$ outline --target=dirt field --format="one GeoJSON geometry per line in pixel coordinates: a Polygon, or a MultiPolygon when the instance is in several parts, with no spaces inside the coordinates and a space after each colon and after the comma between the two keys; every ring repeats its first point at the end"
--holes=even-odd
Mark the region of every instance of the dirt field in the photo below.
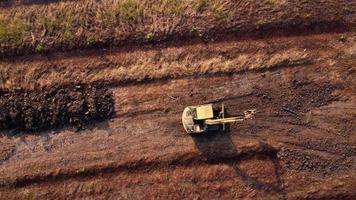
{"type": "MultiPolygon", "coordinates": [[[[0,199],[356,199],[356,130],[356,36],[354,23],[356,15],[349,14],[331,14],[340,10],[330,8],[325,16],[335,16],[345,19],[343,28],[327,25],[318,31],[303,30],[288,25],[288,34],[279,34],[276,30],[280,25],[267,30],[268,34],[258,37],[254,35],[241,37],[240,32],[219,32],[220,36],[210,40],[192,39],[174,39],[152,45],[130,45],[108,49],[104,47],[81,50],[65,52],[55,48],[51,53],[9,57],[0,60],[0,199]],[[181,123],[181,115],[184,107],[206,103],[225,104],[230,115],[237,115],[248,109],[256,109],[257,113],[254,119],[231,125],[229,132],[202,135],[193,137],[186,134],[181,123]]],[[[24,1],[14,1],[1,8],[17,9],[43,7],[57,5],[56,1],[41,1],[37,4],[29,4],[24,1]]],[[[345,7],[344,1],[334,1],[345,7]]],[[[280,3],[290,1],[270,1],[280,3]]],[[[63,1],[70,4],[76,1],[63,1]]]]}

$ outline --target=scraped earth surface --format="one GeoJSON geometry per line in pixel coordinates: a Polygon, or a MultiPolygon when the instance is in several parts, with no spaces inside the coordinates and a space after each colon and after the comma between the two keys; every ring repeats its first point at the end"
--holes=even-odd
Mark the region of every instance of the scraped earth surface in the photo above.
{"type": "Polygon", "coordinates": [[[0,143],[0,199],[32,199],[164,199],[356,199],[356,137],[355,133],[356,115],[355,82],[356,36],[351,32],[313,35],[257,39],[241,41],[232,37],[226,41],[211,42],[206,44],[185,44],[172,47],[159,46],[137,51],[88,53],[19,59],[15,61],[4,61],[1,65],[12,65],[14,72],[26,63],[33,68],[32,74],[38,75],[34,82],[45,85],[55,77],[61,82],[77,78],[87,82],[96,81],[98,71],[106,71],[116,75],[112,77],[101,77],[113,92],[115,101],[115,115],[107,121],[96,123],[78,132],[71,125],[61,129],[29,134],[18,130],[1,130],[0,143]],[[186,106],[206,103],[225,104],[230,115],[237,115],[248,109],[257,109],[255,119],[231,125],[229,132],[210,134],[192,137],[185,133],[181,123],[181,112],[186,106]],[[141,75],[133,73],[147,66],[145,78],[138,80],[141,75]],[[73,67],[71,73],[61,76],[54,76],[58,72],[67,70],[73,67]],[[136,63],[140,60],[149,64],[142,66],[136,63]],[[114,67],[123,63],[125,67],[114,67]]]}

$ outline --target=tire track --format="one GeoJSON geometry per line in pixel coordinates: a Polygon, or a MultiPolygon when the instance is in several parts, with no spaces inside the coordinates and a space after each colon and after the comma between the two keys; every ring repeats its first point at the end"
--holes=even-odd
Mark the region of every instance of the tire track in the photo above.
{"type": "Polygon", "coordinates": [[[278,151],[279,150],[265,143],[260,143],[254,146],[243,147],[240,151],[225,157],[208,157],[205,155],[198,155],[194,153],[186,153],[167,160],[160,160],[156,158],[149,160],[138,160],[121,163],[113,163],[102,166],[97,166],[85,167],[72,171],[71,170],[65,171],[53,172],[48,174],[30,175],[26,175],[22,177],[19,177],[14,180],[0,180],[0,188],[20,188],[29,186],[33,184],[47,183],[60,182],[72,179],[91,179],[98,176],[111,175],[121,172],[127,172],[134,173],[138,171],[143,171],[148,172],[153,170],[157,170],[175,167],[186,167],[198,165],[210,165],[225,164],[232,165],[241,160],[258,155],[265,155],[275,159],[278,151]]]}

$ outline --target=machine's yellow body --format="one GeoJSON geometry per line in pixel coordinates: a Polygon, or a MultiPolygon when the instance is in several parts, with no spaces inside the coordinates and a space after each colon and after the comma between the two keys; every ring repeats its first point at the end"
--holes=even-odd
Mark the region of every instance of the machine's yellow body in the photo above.
{"type": "Polygon", "coordinates": [[[212,118],[214,117],[212,105],[210,104],[206,105],[196,106],[196,120],[202,120],[212,118]]]}
{"type": "Polygon", "coordinates": [[[240,122],[253,117],[256,111],[254,110],[249,110],[245,111],[243,116],[225,118],[225,109],[223,103],[221,109],[221,110],[214,113],[213,106],[212,104],[206,104],[208,105],[190,106],[185,108],[182,115],[182,121],[185,131],[189,134],[208,132],[210,131],[225,130],[225,124],[228,123],[240,122]]]}

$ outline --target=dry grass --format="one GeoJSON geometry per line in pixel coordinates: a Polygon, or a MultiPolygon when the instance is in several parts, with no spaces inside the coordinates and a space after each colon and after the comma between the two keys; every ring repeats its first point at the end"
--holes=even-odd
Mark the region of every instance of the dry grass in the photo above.
{"type": "MultiPolygon", "coordinates": [[[[50,62],[43,61],[34,61],[25,63],[20,62],[10,65],[6,62],[0,63],[0,74],[4,75],[0,81],[0,88],[15,88],[17,87],[30,88],[61,84],[72,81],[88,83],[98,81],[105,81],[111,83],[136,81],[137,82],[168,78],[177,78],[186,76],[210,74],[225,73],[234,73],[244,71],[265,69],[278,66],[298,65],[302,65],[308,62],[313,56],[299,48],[284,49],[270,53],[261,49],[260,45],[268,47],[270,42],[259,44],[259,43],[246,42],[215,44],[207,46],[200,46],[178,47],[155,50],[141,50],[129,52],[100,56],[56,59],[50,62]],[[229,57],[221,56],[222,52],[229,55],[229,57]]],[[[280,44],[284,44],[286,40],[275,42],[275,45],[280,44]]]]}
{"type": "MultiPolygon", "coordinates": [[[[149,50],[140,50],[125,52],[116,52],[87,56],[61,57],[55,57],[49,61],[47,59],[21,60],[14,62],[10,62],[4,61],[0,62],[0,89],[5,89],[24,88],[31,89],[41,87],[61,84],[69,82],[79,82],[90,83],[98,81],[103,81],[111,83],[144,82],[142,81],[185,77],[190,76],[219,74],[223,73],[228,74],[248,71],[263,70],[270,68],[294,66],[302,66],[308,64],[316,58],[320,57],[321,55],[333,53],[330,49],[335,48],[335,41],[339,42],[339,45],[347,45],[343,47],[345,51],[344,56],[351,57],[352,55],[353,41],[355,41],[355,37],[349,34],[331,34],[333,35],[303,37],[299,39],[299,37],[252,41],[229,41],[221,43],[214,43],[207,45],[191,45],[179,47],[160,48],[149,50]],[[325,51],[319,53],[305,50],[304,44],[318,46],[322,44],[325,51]],[[339,41],[339,38],[347,38],[347,41],[339,41]]],[[[331,63],[336,61],[330,60],[331,63]]]]}
{"type": "Polygon", "coordinates": [[[241,32],[252,31],[254,27],[258,27],[267,23],[277,23],[289,22],[301,18],[307,23],[317,20],[325,21],[338,20],[347,22],[355,18],[344,13],[343,8],[355,6],[345,0],[336,1],[328,0],[320,0],[316,2],[297,2],[290,0],[277,1],[273,0],[255,1],[211,0],[107,0],[100,1],[89,0],[79,1],[60,1],[49,4],[20,6],[16,6],[1,9],[0,22],[0,53],[4,55],[31,52],[44,52],[50,50],[81,48],[95,45],[116,46],[129,42],[137,43],[158,41],[171,38],[194,37],[201,35],[208,35],[212,32],[222,33],[226,31],[241,32]],[[199,34],[192,34],[192,29],[199,30],[199,34]]]}
{"type": "Polygon", "coordinates": [[[28,27],[24,20],[18,18],[0,17],[0,43],[3,44],[21,45],[21,44],[23,40],[25,31],[27,31],[28,27]]]}

